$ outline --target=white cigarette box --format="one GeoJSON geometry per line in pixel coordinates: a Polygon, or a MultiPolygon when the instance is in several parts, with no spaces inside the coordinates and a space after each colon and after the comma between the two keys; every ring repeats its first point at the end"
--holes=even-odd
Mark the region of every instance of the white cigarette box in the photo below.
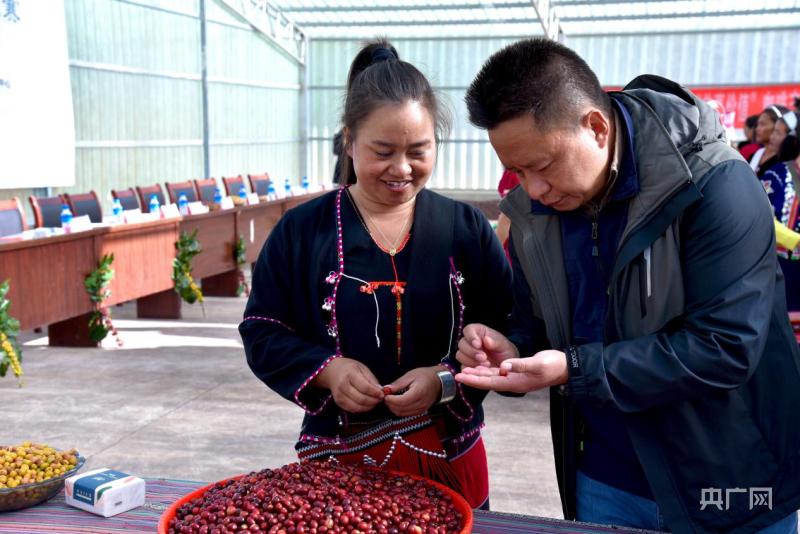
{"type": "Polygon", "coordinates": [[[65,500],[68,505],[105,517],[109,517],[132,509],[145,504],[145,483],[143,479],[117,471],[105,468],[101,468],[84,473],[78,474],[66,479],[65,484],[65,500]]]}

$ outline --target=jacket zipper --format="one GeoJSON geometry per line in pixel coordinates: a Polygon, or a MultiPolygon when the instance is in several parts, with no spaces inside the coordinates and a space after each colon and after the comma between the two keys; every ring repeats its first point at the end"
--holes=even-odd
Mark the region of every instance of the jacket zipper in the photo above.
{"type": "MultiPolygon", "coordinates": [[[[628,232],[623,241],[620,242],[617,248],[617,251],[621,250],[631,237],[633,235],[648,224],[653,217],[652,214],[629,231],[628,232]]],[[[689,178],[682,186],[675,189],[662,203],[658,205],[656,209],[652,210],[654,214],[662,207],[671,201],[681,192],[693,182],[689,178]]],[[[610,295],[615,282],[619,274],[625,269],[621,269],[615,274],[615,265],[612,269],[611,279],[609,281],[606,292],[610,295]]]]}
{"type": "Polygon", "coordinates": [[[573,513],[569,508],[566,495],[569,490],[576,494],[576,488],[568,486],[569,482],[566,475],[567,471],[566,457],[567,437],[567,431],[566,426],[567,420],[566,409],[566,402],[568,402],[567,398],[562,398],[562,442],[561,451],[562,455],[561,470],[561,478],[563,482],[564,491],[560,493],[562,504],[566,520],[573,513]]]}
{"type": "Polygon", "coordinates": [[[645,271],[647,267],[646,262],[643,254],[639,261],[639,283],[640,289],[639,294],[640,308],[641,318],[645,317],[647,312],[646,307],[646,302],[647,298],[646,291],[646,275],[645,271]]]}

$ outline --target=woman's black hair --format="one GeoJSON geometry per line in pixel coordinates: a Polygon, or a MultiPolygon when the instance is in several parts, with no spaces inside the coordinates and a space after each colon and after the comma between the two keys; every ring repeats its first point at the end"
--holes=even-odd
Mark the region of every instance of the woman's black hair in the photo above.
{"type": "Polygon", "coordinates": [[[784,106],[776,104],[768,106],[763,110],[762,110],[761,114],[766,114],[770,117],[773,122],[775,122],[784,114],[790,110],[784,106]]]}
{"type": "MultiPolygon", "coordinates": [[[[793,129],[789,128],[789,125],[782,116],[781,120],[787,127],[789,131],[787,135],[782,142],[778,152],[778,161],[783,162],[794,161],[800,154],[800,139],[798,139],[798,125],[793,129]]],[[[794,114],[796,119],[795,125],[800,118],[797,112],[787,112],[794,114]]]]}
{"type": "MultiPolygon", "coordinates": [[[[435,124],[435,137],[437,142],[446,137],[450,127],[450,118],[448,110],[440,101],[427,79],[416,67],[400,59],[396,50],[387,39],[381,38],[366,43],[352,62],[348,76],[347,89],[341,123],[348,133],[345,137],[345,148],[354,141],[359,126],[375,109],[387,104],[400,104],[410,101],[419,102],[428,110],[435,124]]],[[[356,182],[352,158],[345,151],[340,159],[341,171],[341,184],[351,184],[356,182]]]]}

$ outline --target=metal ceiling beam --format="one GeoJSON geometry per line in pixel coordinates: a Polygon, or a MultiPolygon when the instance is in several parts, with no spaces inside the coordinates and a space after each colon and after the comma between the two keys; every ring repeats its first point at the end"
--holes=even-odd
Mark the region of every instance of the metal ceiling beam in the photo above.
{"type": "Polygon", "coordinates": [[[573,17],[567,16],[561,17],[561,21],[565,23],[584,22],[620,21],[633,20],[646,20],[675,19],[680,18],[691,19],[713,17],[751,16],[758,15],[787,14],[800,14],[797,8],[770,8],[772,9],[750,10],[722,11],[688,12],[678,13],[656,13],[634,14],[629,15],[609,14],[593,15],[573,17]]]}
{"type": "Polygon", "coordinates": [[[649,6],[664,5],[670,6],[674,4],[675,0],[551,0],[553,5],[557,7],[590,6],[615,6],[613,5],[626,6],[632,4],[644,4],[649,6]]]}
{"type": "Polygon", "coordinates": [[[653,4],[671,4],[675,0],[552,0],[552,4],[557,7],[565,6],[564,7],[588,5],[606,5],[640,3],[653,4]]]}
{"type": "Polygon", "coordinates": [[[409,20],[397,21],[377,20],[373,21],[323,22],[311,22],[311,21],[300,23],[303,28],[313,28],[336,27],[346,28],[351,27],[389,27],[394,26],[407,28],[415,26],[431,26],[435,25],[448,26],[507,24],[515,24],[536,23],[540,22],[538,18],[520,18],[516,19],[492,19],[464,20],[431,20],[417,21],[409,20]]]}
{"type": "Polygon", "coordinates": [[[278,46],[302,65],[305,61],[307,40],[303,31],[299,28],[268,0],[261,0],[257,2],[250,0],[217,0],[220,6],[232,11],[247,22],[252,27],[278,46]]]}
{"type": "Polygon", "coordinates": [[[350,5],[344,6],[322,6],[316,7],[310,6],[288,7],[280,9],[285,13],[349,13],[372,12],[401,11],[424,11],[486,9],[490,10],[500,8],[522,8],[531,7],[530,0],[519,0],[517,1],[509,1],[493,2],[490,4],[476,3],[454,4],[436,4],[416,6],[411,6],[407,4],[400,4],[382,3],[379,5],[372,5],[359,7],[350,5]]]}
{"type": "Polygon", "coordinates": [[[538,17],[538,21],[542,27],[544,34],[552,40],[559,41],[563,41],[563,31],[560,25],[558,17],[555,10],[551,4],[551,0],[530,0],[535,10],[538,17]]]}

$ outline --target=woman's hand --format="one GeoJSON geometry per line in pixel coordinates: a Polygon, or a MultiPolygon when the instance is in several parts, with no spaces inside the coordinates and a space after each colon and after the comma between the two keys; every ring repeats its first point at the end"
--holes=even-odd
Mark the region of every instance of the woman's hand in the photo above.
{"type": "Polygon", "coordinates": [[[504,360],[519,357],[517,349],[505,336],[490,327],[477,323],[466,325],[463,331],[462,337],[459,341],[456,356],[457,360],[465,367],[498,367],[504,360]]]}
{"type": "Polygon", "coordinates": [[[387,386],[394,392],[402,392],[398,394],[389,394],[385,396],[385,402],[388,408],[396,415],[400,417],[414,416],[425,413],[429,408],[438,402],[441,397],[441,383],[436,372],[446,370],[442,365],[432,367],[422,367],[411,370],[387,386]]]}
{"type": "Polygon", "coordinates": [[[333,360],[326,367],[312,382],[314,386],[330,390],[336,404],[345,411],[352,413],[362,413],[370,410],[382,401],[384,397],[383,391],[376,378],[368,367],[357,361],[349,358],[341,357],[333,360]]]}

